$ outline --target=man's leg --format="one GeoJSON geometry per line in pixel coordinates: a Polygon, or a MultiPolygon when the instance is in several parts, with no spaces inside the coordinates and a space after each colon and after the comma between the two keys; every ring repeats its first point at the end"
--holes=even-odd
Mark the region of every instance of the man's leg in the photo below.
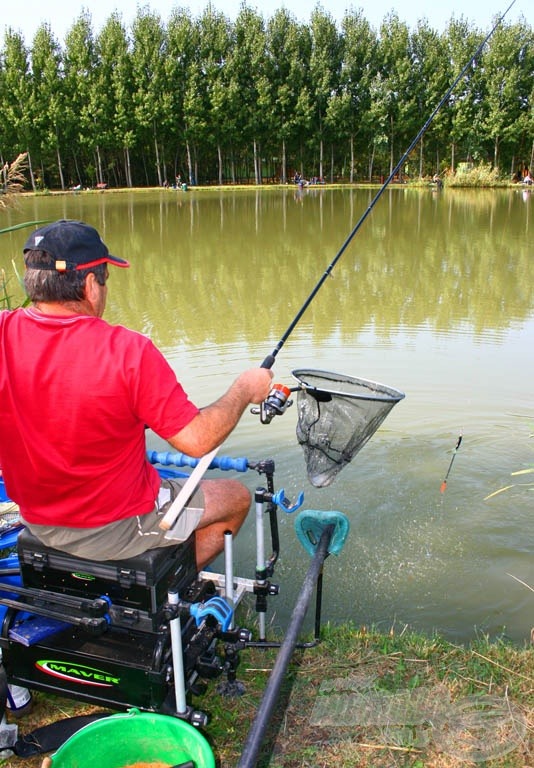
{"type": "Polygon", "coordinates": [[[251,495],[249,491],[240,481],[220,479],[218,480],[204,480],[201,484],[205,502],[205,509],[195,533],[197,566],[200,571],[215,558],[224,548],[224,533],[230,530],[234,536],[238,532],[246,517],[250,508],[251,500],[251,495]]]}

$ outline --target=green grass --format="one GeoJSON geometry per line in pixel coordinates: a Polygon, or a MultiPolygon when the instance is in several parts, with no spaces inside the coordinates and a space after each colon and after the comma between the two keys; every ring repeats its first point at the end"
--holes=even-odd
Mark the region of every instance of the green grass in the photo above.
{"type": "MultiPolygon", "coordinates": [[[[265,732],[257,767],[262,768],[388,768],[394,766],[416,768],[451,768],[464,765],[490,765],[496,768],[526,768],[534,765],[534,647],[526,643],[522,647],[481,637],[466,647],[452,644],[437,636],[428,637],[408,632],[384,634],[363,628],[345,625],[325,627],[321,642],[314,647],[296,650],[284,679],[270,723],[265,732]]],[[[227,698],[216,691],[222,679],[210,681],[207,694],[192,701],[193,706],[206,712],[211,719],[204,730],[216,757],[218,768],[236,768],[278,651],[251,648],[243,650],[237,678],[246,686],[243,695],[227,698]]],[[[33,712],[19,723],[20,733],[25,734],[39,725],[92,710],[64,699],[36,694],[33,712]]],[[[6,768],[18,768],[23,762],[15,757],[0,762],[6,768]]],[[[24,768],[37,768],[43,762],[41,757],[24,760],[24,768]]]]}

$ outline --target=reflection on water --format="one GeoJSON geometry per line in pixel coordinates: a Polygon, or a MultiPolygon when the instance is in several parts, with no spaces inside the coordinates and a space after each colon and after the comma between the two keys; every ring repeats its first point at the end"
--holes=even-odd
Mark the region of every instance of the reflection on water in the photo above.
{"type": "MultiPolygon", "coordinates": [[[[296,442],[293,408],[266,427],[247,414],[222,451],[252,458],[274,457],[279,485],[293,498],[303,488],[309,508],[340,509],[351,517],[351,534],[342,554],[326,562],[324,617],[391,626],[406,623],[428,631],[436,629],[461,640],[479,631],[502,632],[517,640],[527,638],[534,623],[534,594],[516,580],[534,586],[532,504],[534,476],[510,474],[534,466],[532,383],[534,371],[534,261],[532,257],[531,195],[518,191],[432,191],[393,187],[385,193],[289,337],[274,365],[276,378],[293,386],[292,370],[303,366],[376,380],[405,391],[407,396],[393,411],[369,443],[328,489],[313,489],[307,481],[302,453],[296,442]],[[464,437],[444,495],[438,492],[460,432],[464,437]],[[494,490],[515,483],[514,488],[485,501],[494,490]]],[[[259,364],[276,345],[375,194],[375,190],[290,190],[111,193],[26,199],[19,210],[5,214],[2,225],[30,219],[81,218],[98,227],[111,251],[131,259],[133,269],[113,271],[106,318],[148,333],[164,351],[198,404],[211,401],[243,366],[259,364]]],[[[279,621],[284,624],[307,565],[307,554],[297,552],[291,517],[281,519],[282,553],[277,578],[284,585],[277,606],[279,621]]],[[[253,523],[250,519],[239,538],[236,557],[245,575],[254,575],[253,523]]],[[[25,233],[3,236],[0,265],[12,274],[11,259],[19,254],[25,233]]],[[[162,441],[151,435],[149,447],[161,447],[162,441]]],[[[247,475],[245,480],[252,490],[259,480],[247,475]]]]}

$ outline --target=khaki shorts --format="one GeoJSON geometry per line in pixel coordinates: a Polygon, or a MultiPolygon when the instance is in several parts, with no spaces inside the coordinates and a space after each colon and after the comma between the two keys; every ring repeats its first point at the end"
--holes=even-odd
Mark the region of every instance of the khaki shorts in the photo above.
{"type": "Polygon", "coordinates": [[[147,514],[128,518],[95,528],[76,528],[45,526],[32,524],[22,521],[31,532],[45,545],[75,556],[99,561],[130,558],[136,556],[149,549],[165,546],[174,546],[180,542],[186,540],[197,527],[204,511],[204,496],[199,487],[188,500],[172,529],[174,539],[165,539],[166,531],[159,528],[159,523],[180,491],[187,478],[181,479],[163,479],[155,508],[147,514]]]}

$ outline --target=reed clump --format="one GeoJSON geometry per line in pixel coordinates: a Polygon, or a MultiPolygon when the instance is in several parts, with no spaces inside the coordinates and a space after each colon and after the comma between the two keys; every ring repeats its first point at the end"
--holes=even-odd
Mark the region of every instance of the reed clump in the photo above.
{"type": "Polygon", "coordinates": [[[483,188],[509,186],[509,180],[503,179],[498,169],[483,163],[476,165],[468,163],[460,163],[455,171],[446,173],[444,179],[445,186],[453,188],[459,188],[463,187],[470,188],[483,188]]]}

